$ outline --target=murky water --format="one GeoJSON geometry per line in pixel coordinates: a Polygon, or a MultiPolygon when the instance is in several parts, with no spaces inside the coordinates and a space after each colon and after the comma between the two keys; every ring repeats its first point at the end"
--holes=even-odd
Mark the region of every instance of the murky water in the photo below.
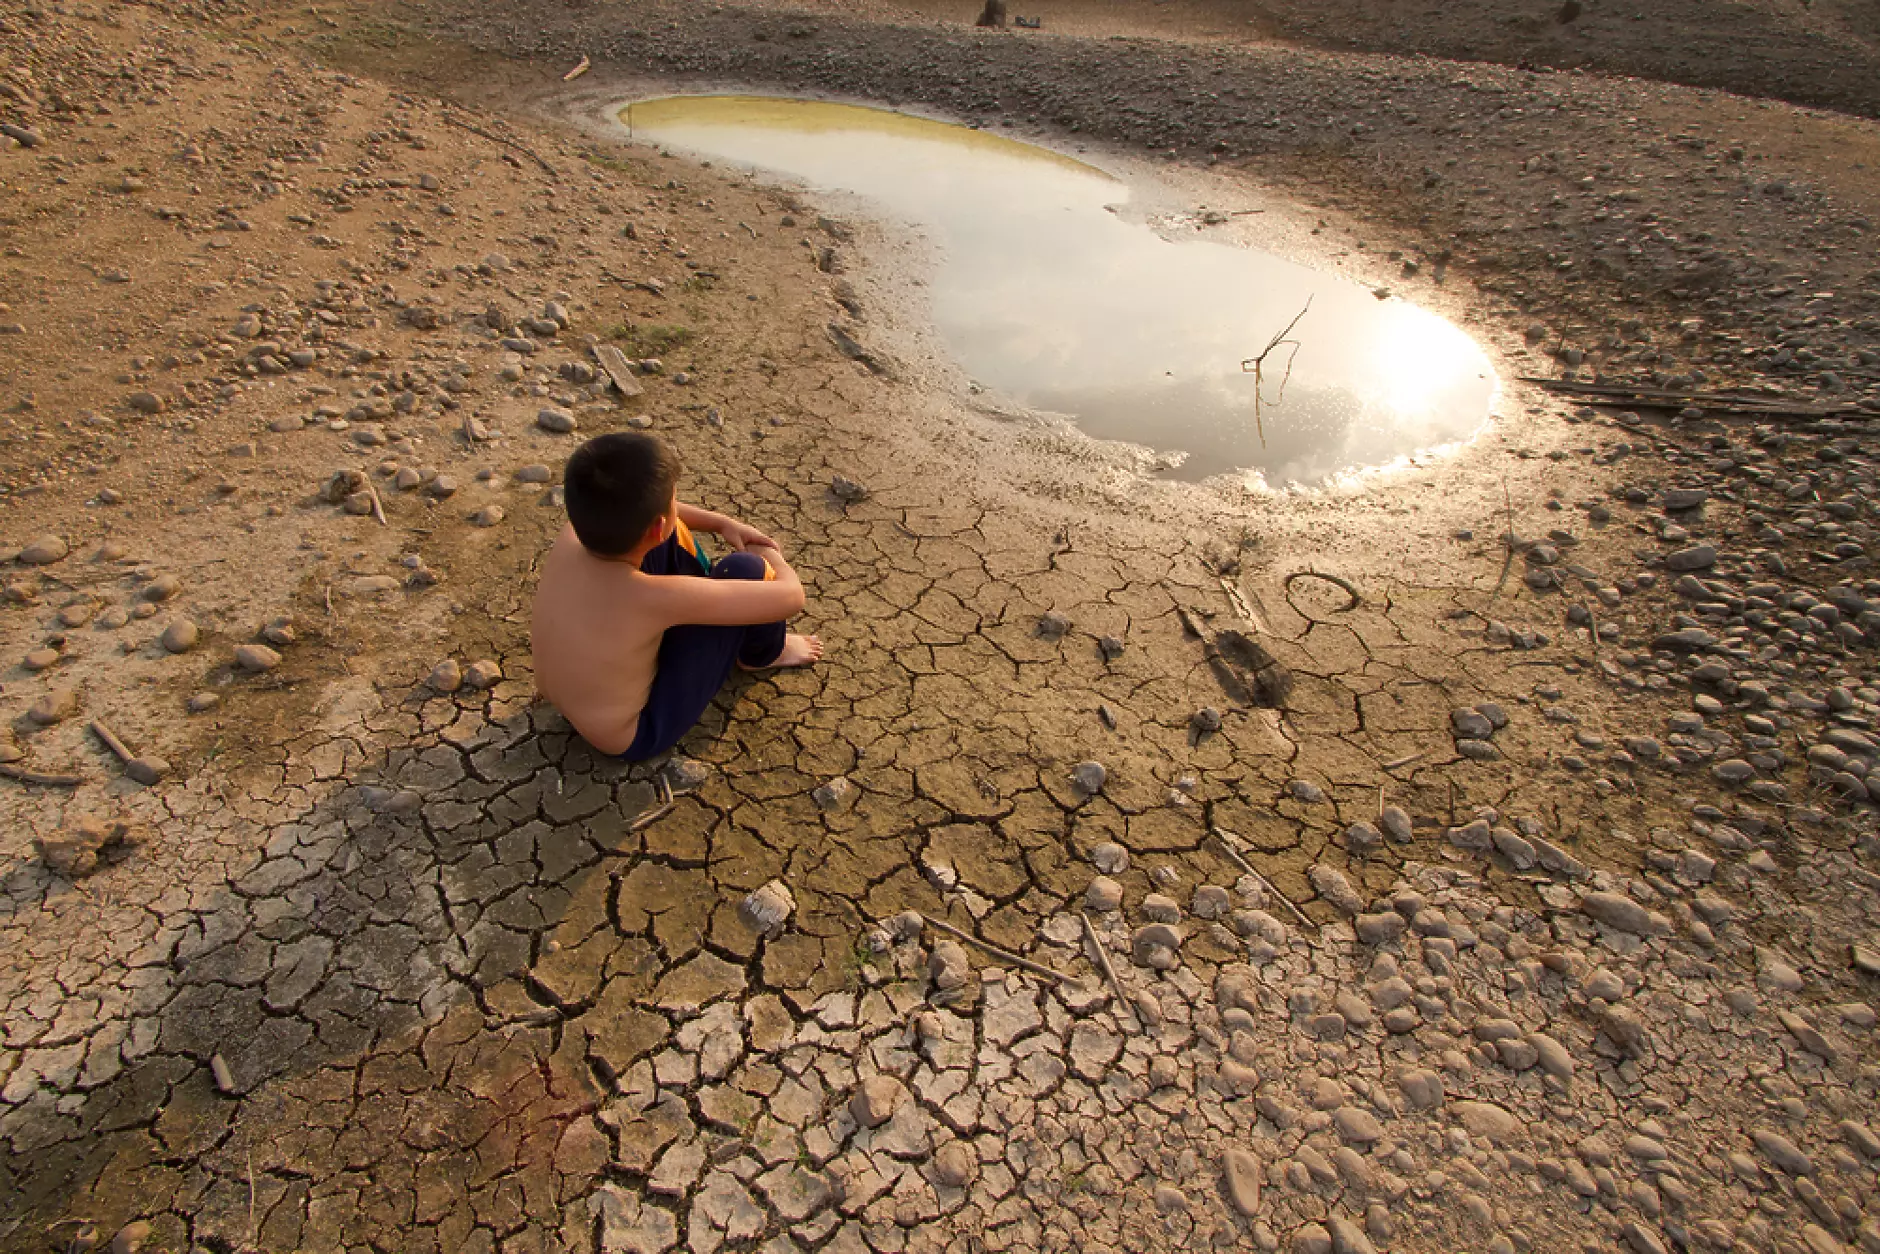
{"type": "Polygon", "coordinates": [[[1467,334],[1437,315],[1336,276],[1249,249],[1199,240],[1172,241],[1109,210],[1129,200],[1127,185],[1070,157],[1003,137],[884,110],[781,98],[715,96],[663,98],[634,104],[621,113],[636,139],[790,176],[814,188],[856,192],[923,230],[938,247],[940,260],[930,282],[933,321],[965,370],[980,384],[1029,406],[1065,414],[1092,437],[1132,441],[1183,458],[1174,473],[1192,479],[1241,470],[1275,485],[1320,483],[1346,470],[1377,466],[1470,437],[1486,421],[1497,390],[1491,363],[1467,334]],[[1292,332],[1298,346],[1282,391],[1288,347],[1269,355],[1257,421],[1254,376],[1241,370],[1309,301],[1311,307],[1292,332]]]}

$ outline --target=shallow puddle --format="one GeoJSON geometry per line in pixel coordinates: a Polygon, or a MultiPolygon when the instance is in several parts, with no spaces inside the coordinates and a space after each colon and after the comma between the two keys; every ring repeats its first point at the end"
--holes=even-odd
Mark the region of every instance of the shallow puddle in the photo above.
{"type": "Polygon", "coordinates": [[[1191,480],[1233,471],[1252,472],[1274,485],[1321,483],[1345,470],[1384,465],[1473,435],[1487,419],[1497,389],[1491,363],[1467,334],[1437,315],[1339,277],[1249,249],[1200,240],[1172,241],[1109,210],[1129,200],[1127,185],[1073,158],[1004,137],[880,109],[769,97],[668,97],[634,104],[620,114],[637,139],[792,177],[815,189],[855,192],[922,230],[938,246],[939,262],[929,284],[934,324],[967,373],[982,385],[1029,406],[1065,414],[1092,437],[1130,441],[1184,457],[1172,473],[1191,480]],[[1286,378],[1287,346],[1268,355],[1257,416],[1254,376],[1241,369],[1311,301],[1291,335],[1298,345],[1286,378]]]}

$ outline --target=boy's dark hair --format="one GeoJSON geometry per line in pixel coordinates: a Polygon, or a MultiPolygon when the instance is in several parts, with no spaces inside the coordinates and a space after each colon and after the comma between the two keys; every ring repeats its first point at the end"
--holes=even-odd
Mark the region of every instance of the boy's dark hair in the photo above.
{"type": "Polygon", "coordinates": [[[610,433],[588,440],[568,460],[563,488],[567,513],[579,541],[589,551],[602,556],[621,556],[638,544],[654,521],[668,511],[682,466],[679,456],[664,440],[642,433],[610,433]]]}

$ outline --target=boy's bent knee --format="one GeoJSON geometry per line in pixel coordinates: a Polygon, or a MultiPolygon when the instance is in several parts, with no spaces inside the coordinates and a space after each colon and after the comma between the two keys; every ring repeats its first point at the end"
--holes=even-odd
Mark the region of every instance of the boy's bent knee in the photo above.
{"type": "Polygon", "coordinates": [[[712,578],[719,578],[760,581],[765,578],[768,568],[763,558],[754,553],[744,551],[729,553],[714,564],[711,571],[712,578]]]}

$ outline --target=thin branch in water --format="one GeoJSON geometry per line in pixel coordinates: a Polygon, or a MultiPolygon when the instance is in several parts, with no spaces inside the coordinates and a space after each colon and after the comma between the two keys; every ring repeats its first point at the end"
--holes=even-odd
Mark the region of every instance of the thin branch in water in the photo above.
{"type": "Polygon", "coordinates": [[[1241,371],[1255,375],[1254,414],[1256,421],[1256,431],[1262,447],[1265,446],[1262,411],[1265,402],[1263,396],[1263,370],[1267,357],[1282,346],[1290,347],[1278,393],[1271,403],[1277,406],[1283,399],[1284,390],[1300,345],[1298,341],[1290,338],[1291,332],[1310,309],[1311,301],[1311,297],[1287,325],[1275,334],[1260,353],[1241,362],[1241,371]]]}

